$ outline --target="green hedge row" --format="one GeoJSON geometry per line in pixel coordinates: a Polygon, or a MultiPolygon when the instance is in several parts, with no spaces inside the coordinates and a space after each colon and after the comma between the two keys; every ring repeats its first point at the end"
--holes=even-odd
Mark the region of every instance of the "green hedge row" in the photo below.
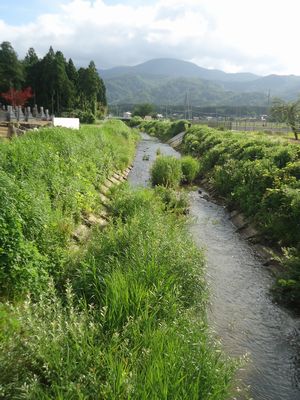
{"type": "Polygon", "coordinates": [[[209,178],[214,187],[227,199],[232,207],[236,207],[257,223],[263,233],[270,241],[279,243],[281,247],[292,248],[293,257],[285,260],[286,272],[282,278],[278,280],[278,293],[287,301],[300,304],[300,168],[300,146],[276,139],[271,139],[263,134],[257,133],[236,132],[226,131],[222,132],[214,129],[202,126],[194,126],[188,130],[183,143],[183,150],[196,157],[200,160],[200,173],[209,178]]]}
{"type": "Polygon", "coordinates": [[[153,136],[160,138],[161,140],[166,141],[176,135],[184,131],[188,128],[188,122],[184,120],[180,120],[173,122],[168,120],[164,121],[153,120],[151,121],[143,121],[139,123],[139,129],[153,136]]]}

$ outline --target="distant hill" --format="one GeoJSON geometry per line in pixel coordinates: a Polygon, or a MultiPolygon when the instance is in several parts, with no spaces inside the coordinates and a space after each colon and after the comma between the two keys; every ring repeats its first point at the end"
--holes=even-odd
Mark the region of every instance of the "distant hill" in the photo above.
{"type": "Polygon", "coordinates": [[[134,66],[124,66],[99,71],[106,84],[108,100],[110,104],[151,102],[157,104],[184,104],[188,95],[191,104],[196,106],[233,105],[266,105],[268,101],[268,96],[279,97],[289,100],[297,98],[300,91],[300,77],[292,75],[288,76],[271,75],[262,77],[249,73],[228,73],[218,70],[212,70],[200,67],[193,63],[175,59],[156,59],[134,66]]]}
{"type": "Polygon", "coordinates": [[[100,71],[102,77],[106,79],[123,75],[149,75],[175,77],[190,77],[216,81],[245,82],[257,79],[259,76],[249,73],[228,73],[218,70],[202,68],[193,63],[181,60],[164,58],[162,59],[154,59],[132,67],[127,66],[114,68],[100,71]]]}
{"type": "Polygon", "coordinates": [[[227,82],[223,84],[224,90],[232,90],[236,92],[243,92],[247,93],[254,92],[263,92],[268,94],[269,90],[272,97],[280,97],[286,100],[293,100],[299,97],[300,93],[300,76],[290,75],[286,76],[282,75],[268,75],[268,76],[259,78],[250,82],[227,82]]]}

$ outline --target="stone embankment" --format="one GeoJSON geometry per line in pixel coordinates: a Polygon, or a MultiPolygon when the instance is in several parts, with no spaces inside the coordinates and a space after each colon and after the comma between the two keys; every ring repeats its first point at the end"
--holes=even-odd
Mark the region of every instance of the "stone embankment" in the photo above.
{"type": "Polygon", "coordinates": [[[78,225],[73,233],[72,237],[76,243],[81,243],[85,242],[88,238],[90,233],[90,229],[95,226],[101,227],[105,227],[107,225],[109,216],[107,207],[108,207],[110,200],[109,195],[111,188],[124,182],[127,180],[128,175],[132,168],[132,166],[130,166],[123,171],[116,172],[103,183],[100,189],[99,195],[101,204],[103,206],[101,211],[98,216],[92,213],[84,215],[82,223],[78,225]]]}

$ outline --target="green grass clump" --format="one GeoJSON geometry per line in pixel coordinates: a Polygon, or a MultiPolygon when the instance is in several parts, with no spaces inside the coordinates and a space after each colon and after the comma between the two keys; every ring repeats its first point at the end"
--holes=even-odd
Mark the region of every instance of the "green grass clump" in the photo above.
{"type": "Polygon", "coordinates": [[[173,214],[164,212],[164,203],[149,190],[140,190],[132,192],[125,188],[121,188],[114,193],[111,208],[113,218],[105,231],[94,231],[91,242],[69,269],[69,280],[63,293],[58,293],[52,284],[35,302],[29,299],[23,304],[4,308],[2,314],[6,330],[0,338],[0,362],[4,372],[0,376],[0,396],[7,399],[25,398],[98,399],[170,399],[174,400],[207,399],[227,399],[234,367],[232,363],[224,360],[218,348],[213,344],[207,329],[205,312],[207,295],[203,274],[203,254],[193,244],[183,221],[173,214]]]}
{"type": "Polygon", "coordinates": [[[151,169],[151,179],[154,186],[160,185],[168,187],[175,188],[179,186],[182,176],[181,164],[180,160],[172,156],[158,156],[155,161],[151,169]]]}
{"type": "Polygon", "coordinates": [[[190,183],[192,183],[195,179],[196,178],[199,171],[199,161],[191,156],[185,156],[181,158],[181,163],[182,173],[183,177],[182,178],[183,182],[190,183]]]}

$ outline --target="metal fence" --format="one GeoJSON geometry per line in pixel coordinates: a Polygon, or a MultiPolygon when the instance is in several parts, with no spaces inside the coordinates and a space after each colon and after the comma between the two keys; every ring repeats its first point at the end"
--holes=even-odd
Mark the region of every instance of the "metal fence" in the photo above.
{"type": "Polygon", "coordinates": [[[217,120],[204,120],[192,121],[192,124],[198,124],[207,125],[210,127],[222,129],[226,130],[245,131],[260,131],[269,132],[286,133],[291,132],[291,128],[287,125],[282,123],[269,122],[265,121],[249,120],[225,120],[219,119],[217,120]]]}

